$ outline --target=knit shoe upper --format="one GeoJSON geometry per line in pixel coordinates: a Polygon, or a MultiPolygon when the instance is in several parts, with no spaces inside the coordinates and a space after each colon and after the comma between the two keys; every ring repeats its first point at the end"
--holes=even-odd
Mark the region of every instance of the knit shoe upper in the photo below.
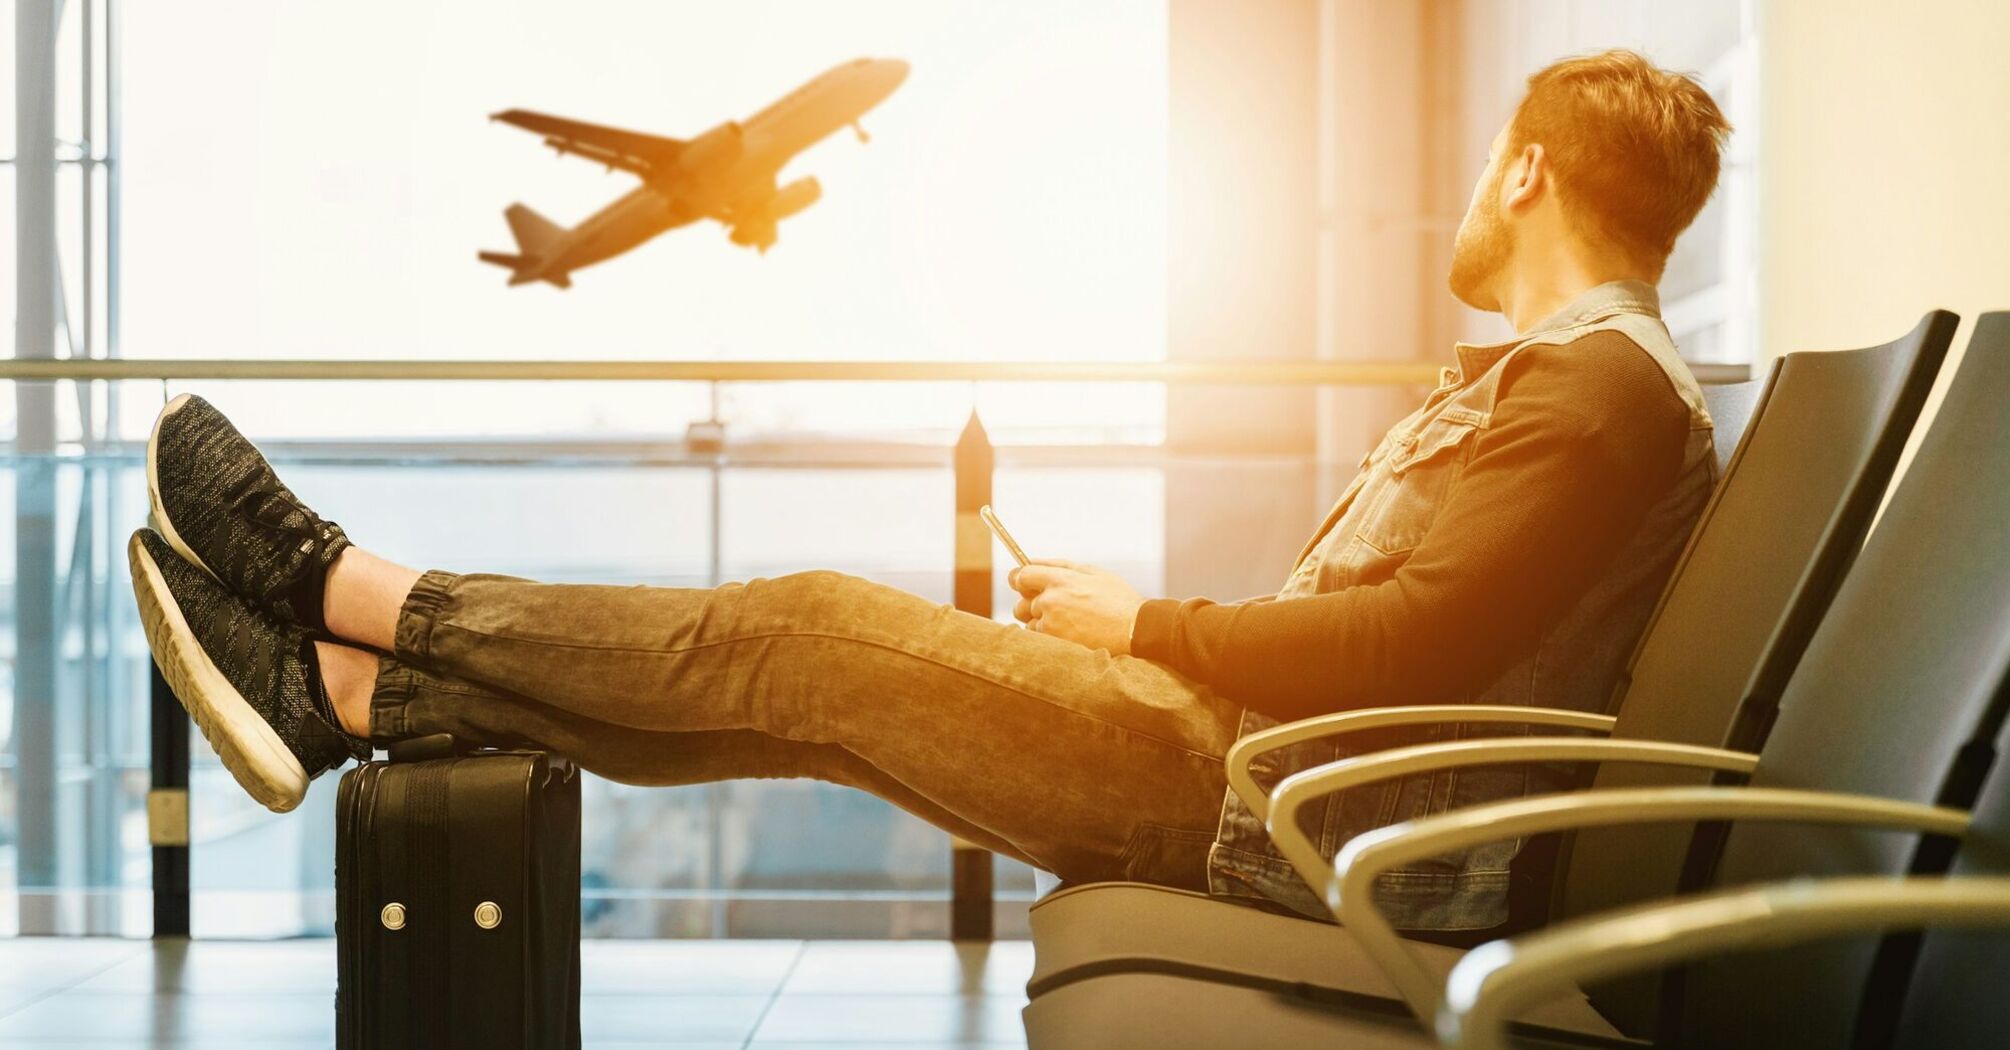
{"type": "Polygon", "coordinates": [[[369,743],[341,732],[317,711],[318,682],[307,657],[311,642],[303,628],[271,618],[177,555],[159,535],[142,528],[129,541],[128,554],[143,630],[164,677],[232,775],[259,803],[281,813],[298,806],[311,778],[351,757],[368,759],[369,743]]]}
{"type": "Polygon", "coordinates": [[[263,455],[210,402],[186,393],[172,400],[157,417],[147,448],[147,476],[153,524],[170,546],[183,558],[271,615],[326,636],[321,606],[327,569],[350,542],[339,526],[312,512],[281,482],[263,455]]]}

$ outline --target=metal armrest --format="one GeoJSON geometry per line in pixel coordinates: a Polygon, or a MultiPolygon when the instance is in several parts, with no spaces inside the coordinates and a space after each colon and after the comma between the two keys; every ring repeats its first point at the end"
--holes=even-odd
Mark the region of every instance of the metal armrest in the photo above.
{"type": "Polygon", "coordinates": [[[1396,866],[1487,842],[1592,826],[1728,820],[1793,821],[1875,827],[1960,837],[1968,828],[1969,814],[1963,810],[1849,794],[1768,788],[1684,787],[1617,789],[1548,795],[1474,806],[1368,831],[1347,842],[1334,862],[1337,892],[1329,901],[1341,923],[1391,980],[1419,1019],[1429,1026],[1438,1011],[1442,989],[1375,906],[1372,890],[1377,877],[1396,866]]]}
{"type": "Polygon", "coordinates": [[[1507,1050],[1507,1021],[1527,1006],[1598,980],[1658,969],[1709,955],[1780,947],[1854,933],[1936,926],[2010,928],[2010,878],[1883,878],[1790,881],[1737,890],[1567,923],[1528,936],[1488,943],[1469,953],[1453,970],[1435,1023],[1442,1043],[1463,1050],[1507,1050]]]}
{"type": "Polygon", "coordinates": [[[1579,729],[1610,733],[1615,717],[1562,709],[1500,705],[1472,705],[1448,704],[1359,709],[1317,716],[1261,730],[1237,740],[1225,758],[1227,782],[1258,819],[1267,819],[1270,800],[1252,776],[1251,767],[1257,756],[1304,741],[1362,731],[1410,725],[1460,723],[1507,723],[1579,729]]]}
{"type": "Polygon", "coordinates": [[[1475,739],[1400,747],[1344,759],[1298,772],[1281,780],[1272,796],[1266,826],[1275,846],[1319,897],[1330,898],[1333,887],[1333,867],[1299,826],[1298,810],[1319,797],[1380,780],[1463,767],[1528,762],[1587,762],[1626,761],[1748,773],[1755,769],[1758,757],[1750,753],[1657,741],[1535,737],[1475,739]]]}

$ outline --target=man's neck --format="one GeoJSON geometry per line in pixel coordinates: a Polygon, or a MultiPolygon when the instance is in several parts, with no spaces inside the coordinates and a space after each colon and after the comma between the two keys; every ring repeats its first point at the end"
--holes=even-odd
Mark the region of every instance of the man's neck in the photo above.
{"type": "Polygon", "coordinates": [[[1502,275],[1502,294],[1498,296],[1501,311],[1518,335],[1526,335],[1536,325],[1594,287],[1617,280],[1647,280],[1644,276],[1627,267],[1612,265],[1593,265],[1572,256],[1539,268],[1515,269],[1502,275]]]}

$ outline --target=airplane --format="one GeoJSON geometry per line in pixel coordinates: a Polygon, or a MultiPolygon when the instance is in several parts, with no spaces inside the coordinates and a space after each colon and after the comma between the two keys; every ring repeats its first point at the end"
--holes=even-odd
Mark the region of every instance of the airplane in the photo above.
{"type": "Polygon", "coordinates": [[[745,121],[727,121],[690,140],[654,136],[517,109],[493,113],[490,118],[539,134],[560,155],[571,154],[637,175],[642,184],[570,230],[517,202],[503,212],[518,248],[514,253],[479,251],[479,260],[510,269],[509,286],[542,282],[569,289],[573,271],[629,251],[661,233],[709,217],[727,226],[731,242],[765,252],[777,241],[777,224],[819,200],[822,187],[812,176],[777,187],[776,175],[796,154],[849,125],[862,143],[870,140],[858,121],[904,82],[910,66],[903,60],[861,58],[824,72],[745,121]]]}

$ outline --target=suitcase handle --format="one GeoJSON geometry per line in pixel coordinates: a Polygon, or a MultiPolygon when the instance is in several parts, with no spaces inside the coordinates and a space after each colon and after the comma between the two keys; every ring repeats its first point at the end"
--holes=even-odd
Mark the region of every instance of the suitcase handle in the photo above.
{"type": "Polygon", "coordinates": [[[455,737],[450,734],[440,733],[393,742],[387,749],[389,760],[396,763],[416,762],[453,757],[471,749],[459,745],[455,737]]]}
{"type": "MultiPolygon", "coordinates": [[[[393,742],[387,749],[389,762],[398,763],[418,762],[471,755],[487,749],[466,743],[450,734],[440,733],[393,742]]],[[[562,782],[576,775],[577,767],[570,759],[546,752],[546,760],[550,776],[562,782]]]]}

